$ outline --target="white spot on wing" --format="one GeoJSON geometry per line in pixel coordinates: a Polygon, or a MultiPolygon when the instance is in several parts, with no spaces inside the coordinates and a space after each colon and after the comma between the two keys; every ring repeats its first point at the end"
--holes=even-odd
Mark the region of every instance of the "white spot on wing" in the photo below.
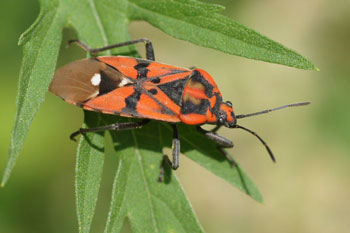
{"type": "Polygon", "coordinates": [[[120,82],[118,86],[121,87],[126,86],[124,85],[128,84],[133,82],[131,81],[127,78],[123,78],[121,82],[120,82]]]}
{"type": "Polygon", "coordinates": [[[92,85],[97,86],[100,84],[101,80],[101,75],[99,73],[95,73],[91,79],[91,81],[92,85]]]}

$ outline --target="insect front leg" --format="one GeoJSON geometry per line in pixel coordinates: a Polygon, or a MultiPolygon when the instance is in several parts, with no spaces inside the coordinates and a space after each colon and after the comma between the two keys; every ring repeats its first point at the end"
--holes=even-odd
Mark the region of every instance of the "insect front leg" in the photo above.
{"type": "Polygon", "coordinates": [[[231,165],[231,166],[235,166],[235,163],[233,159],[224,149],[225,148],[232,148],[233,146],[233,142],[230,140],[220,135],[216,134],[216,131],[222,126],[217,126],[213,129],[210,131],[205,130],[199,126],[197,126],[197,130],[208,138],[218,144],[218,150],[224,155],[231,165]]]}
{"type": "Polygon", "coordinates": [[[122,130],[128,130],[141,128],[150,121],[147,119],[146,119],[139,122],[125,122],[110,124],[112,125],[101,126],[93,128],[81,128],[70,135],[70,139],[74,141],[76,141],[75,138],[77,136],[80,134],[82,134],[92,132],[98,132],[108,130],[113,130],[117,131],[122,130]]]}
{"type": "Polygon", "coordinates": [[[100,52],[101,52],[115,48],[126,46],[142,42],[145,43],[146,52],[146,56],[147,60],[151,60],[154,61],[155,59],[154,50],[151,41],[145,38],[139,38],[141,39],[132,40],[120,43],[114,44],[99,48],[91,48],[86,44],[83,42],[79,40],[70,40],[68,43],[69,45],[73,43],[75,43],[83,49],[88,52],[92,54],[96,54],[100,52]]]}
{"type": "Polygon", "coordinates": [[[158,180],[159,182],[163,182],[164,178],[165,167],[168,163],[174,171],[175,170],[179,167],[179,161],[180,147],[180,143],[177,126],[174,124],[172,124],[173,130],[173,137],[172,146],[173,150],[172,153],[173,161],[171,161],[167,155],[163,155],[163,159],[161,165],[160,174],[158,180]]]}
{"type": "Polygon", "coordinates": [[[218,125],[211,130],[210,131],[210,132],[215,133],[222,127],[222,125],[218,125]]]}
{"type": "Polygon", "coordinates": [[[217,131],[219,127],[218,126],[213,129],[214,130],[208,131],[204,129],[199,126],[197,126],[197,130],[202,134],[209,138],[211,140],[217,143],[218,145],[219,146],[223,148],[232,148],[233,146],[233,145],[232,141],[220,135],[216,134],[216,130],[217,131]]]}

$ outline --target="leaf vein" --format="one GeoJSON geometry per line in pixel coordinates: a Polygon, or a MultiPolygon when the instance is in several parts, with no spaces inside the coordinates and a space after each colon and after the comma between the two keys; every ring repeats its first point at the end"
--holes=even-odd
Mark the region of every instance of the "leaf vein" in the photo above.
{"type": "Polygon", "coordinates": [[[150,209],[151,207],[151,212],[152,222],[154,226],[155,232],[159,232],[156,221],[154,211],[154,209],[151,198],[151,193],[149,189],[147,181],[145,175],[145,173],[142,162],[142,157],[140,153],[139,148],[136,137],[135,133],[132,129],[131,132],[134,141],[135,147],[135,154],[137,155],[138,159],[138,164],[139,164],[142,176],[144,182],[147,195],[147,200],[148,198],[150,209]]]}
{"type": "MultiPolygon", "coordinates": [[[[94,0],[89,0],[90,8],[91,6],[92,11],[97,23],[98,28],[100,29],[103,41],[104,41],[104,45],[108,46],[108,41],[106,33],[102,24],[102,22],[98,13],[95,5],[94,0]]],[[[111,54],[109,50],[106,52],[110,55],[111,54]]]]}

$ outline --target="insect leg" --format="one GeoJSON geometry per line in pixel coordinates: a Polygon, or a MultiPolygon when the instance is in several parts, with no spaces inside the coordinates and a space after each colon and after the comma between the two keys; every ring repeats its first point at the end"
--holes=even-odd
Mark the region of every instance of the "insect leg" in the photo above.
{"type": "Polygon", "coordinates": [[[117,131],[122,130],[126,130],[137,129],[142,127],[150,121],[147,119],[146,119],[139,122],[124,122],[112,124],[111,125],[101,126],[93,128],[81,128],[70,135],[70,139],[74,141],[75,141],[75,138],[77,135],[92,132],[98,132],[108,130],[113,130],[117,131]]]}
{"type": "Polygon", "coordinates": [[[217,143],[218,146],[217,147],[220,152],[225,156],[231,165],[231,166],[235,166],[235,163],[233,159],[224,149],[225,148],[232,148],[233,146],[233,145],[232,141],[220,135],[216,134],[216,131],[222,126],[216,126],[213,130],[209,131],[205,130],[199,126],[197,126],[197,130],[201,133],[207,137],[211,140],[217,143]]]}
{"type": "Polygon", "coordinates": [[[167,155],[163,155],[163,159],[161,164],[160,167],[160,171],[158,179],[158,182],[162,182],[164,181],[164,177],[166,166],[168,163],[171,167],[172,165],[172,163],[167,155]]]}
{"type": "Polygon", "coordinates": [[[216,133],[222,126],[223,125],[218,125],[211,130],[209,131],[211,132],[216,133]]]}
{"type": "Polygon", "coordinates": [[[99,48],[90,48],[88,45],[81,41],[74,39],[76,40],[70,40],[68,43],[69,45],[73,43],[77,44],[79,46],[86,51],[92,54],[96,54],[103,51],[109,50],[114,48],[126,46],[138,43],[143,42],[145,43],[146,53],[146,59],[154,61],[155,59],[154,52],[152,43],[151,42],[151,41],[145,38],[139,38],[141,39],[132,40],[120,43],[114,44],[99,48]]]}
{"type": "Polygon", "coordinates": [[[233,146],[233,145],[232,141],[222,136],[215,133],[217,131],[217,127],[216,127],[211,131],[209,131],[205,130],[199,126],[197,126],[197,130],[201,133],[207,137],[211,140],[217,143],[218,145],[219,146],[225,148],[232,148],[233,146]]]}
{"type": "Polygon", "coordinates": [[[179,166],[179,162],[180,146],[180,142],[178,132],[177,126],[174,124],[172,125],[173,129],[173,153],[172,151],[173,161],[172,167],[175,171],[179,166]]]}
{"type": "Polygon", "coordinates": [[[176,170],[179,166],[179,161],[180,147],[180,143],[177,126],[174,124],[172,125],[173,129],[173,140],[172,145],[173,149],[172,154],[173,159],[172,163],[171,161],[167,155],[163,155],[163,160],[161,164],[160,174],[158,180],[160,182],[162,182],[164,180],[164,176],[165,168],[166,164],[168,164],[173,168],[171,169],[176,170]]]}

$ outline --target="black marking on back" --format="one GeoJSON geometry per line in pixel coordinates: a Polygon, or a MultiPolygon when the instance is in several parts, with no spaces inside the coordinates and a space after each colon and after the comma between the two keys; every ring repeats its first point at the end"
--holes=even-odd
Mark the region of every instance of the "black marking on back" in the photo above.
{"type": "Polygon", "coordinates": [[[168,69],[169,73],[166,73],[158,76],[158,77],[162,77],[181,73],[189,72],[188,70],[184,70],[176,69],[168,68],[167,71],[168,69]]]}
{"type": "Polygon", "coordinates": [[[186,84],[188,80],[188,76],[185,78],[162,84],[158,85],[157,87],[161,89],[169,98],[179,106],[181,106],[182,102],[182,95],[186,84]]]}
{"type": "Polygon", "coordinates": [[[159,82],[161,81],[159,77],[155,77],[157,78],[152,78],[150,81],[155,84],[161,83],[159,82]]]}
{"type": "Polygon", "coordinates": [[[197,105],[193,103],[189,100],[182,103],[181,112],[181,114],[187,114],[194,113],[198,114],[205,115],[207,111],[210,106],[210,103],[208,99],[201,99],[201,102],[197,105]]]}
{"type": "Polygon", "coordinates": [[[125,100],[126,107],[123,108],[122,111],[128,114],[132,114],[134,115],[136,111],[136,107],[141,95],[141,91],[140,91],[135,88],[135,90],[133,94],[132,94],[128,97],[125,100]]]}
{"type": "Polygon", "coordinates": [[[167,73],[165,73],[158,76],[148,77],[148,78],[151,82],[156,84],[160,82],[160,78],[167,76],[173,75],[176,74],[185,73],[190,71],[186,70],[183,70],[170,68],[168,68],[164,70],[170,71],[167,73]]]}
{"type": "Polygon", "coordinates": [[[137,79],[140,79],[147,78],[147,74],[149,70],[147,69],[148,65],[149,67],[150,61],[144,60],[137,60],[138,64],[133,67],[137,70],[137,79]]]}
{"type": "Polygon", "coordinates": [[[175,113],[162,103],[156,98],[147,91],[143,89],[141,89],[143,94],[147,95],[149,97],[155,101],[161,108],[161,109],[160,113],[169,115],[174,116],[175,114],[175,113]]]}
{"type": "Polygon", "coordinates": [[[108,93],[112,91],[117,88],[119,83],[118,83],[107,75],[103,70],[100,71],[101,77],[101,81],[99,85],[99,92],[98,96],[100,96],[108,93]]]}
{"type": "Polygon", "coordinates": [[[213,109],[210,110],[213,112],[216,116],[220,108],[220,106],[222,102],[222,96],[218,95],[220,94],[216,92],[214,94],[216,97],[216,101],[213,109]]]}
{"type": "Polygon", "coordinates": [[[153,88],[149,90],[148,90],[152,95],[156,95],[158,93],[157,89],[153,88]]]}
{"type": "Polygon", "coordinates": [[[191,75],[190,78],[192,81],[193,82],[198,82],[202,84],[205,88],[205,93],[210,99],[213,95],[213,86],[203,77],[199,71],[195,70],[193,70],[191,75]]]}
{"type": "Polygon", "coordinates": [[[214,95],[216,96],[216,100],[215,104],[213,108],[210,108],[210,111],[215,115],[216,119],[216,121],[218,121],[220,116],[219,115],[220,110],[220,106],[222,102],[222,100],[223,100],[221,95],[219,93],[215,92],[214,95]]]}

